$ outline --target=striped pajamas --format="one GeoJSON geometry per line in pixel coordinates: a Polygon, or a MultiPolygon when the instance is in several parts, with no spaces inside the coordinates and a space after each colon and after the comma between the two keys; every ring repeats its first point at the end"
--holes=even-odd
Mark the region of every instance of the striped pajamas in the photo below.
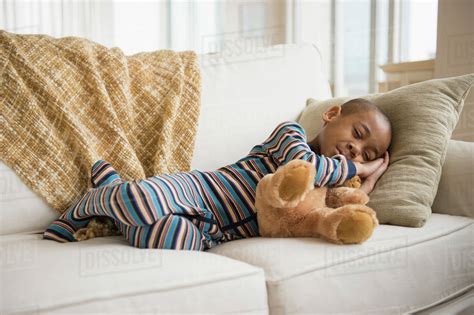
{"type": "Polygon", "coordinates": [[[355,175],[355,165],[342,155],[336,155],[331,158],[315,154],[307,144],[304,130],[298,123],[289,121],[280,124],[263,143],[252,148],[248,155],[235,163],[222,167],[215,171],[194,171],[153,176],[146,179],[123,181],[110,164],[103,160],[99,160],[92,166],[91,175],[92,187],[44,231],[44,238],[62,242],[75,242],[73,235],[77,230],[86,226],[93,216],[110,216],[131,245],[140,248],[180,249],[189,250],[206,250],[223,242],[250,237],[259,236],[255,205],[256,184],[267,174],[275,172],[278,167],[294,159],[302,159],[313,163],[317,171],[315,178],[315,186],[338,185],[355,175]]]}

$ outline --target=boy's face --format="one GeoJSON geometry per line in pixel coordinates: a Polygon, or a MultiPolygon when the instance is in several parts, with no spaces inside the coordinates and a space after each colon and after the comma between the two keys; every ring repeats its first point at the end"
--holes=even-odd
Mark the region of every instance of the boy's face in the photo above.
{"type": "Polygon", "coordinates": [[[330,157],[339,154],[343,154],[346,158],[356,162],[364,163],[383,156],[384,152],[388,149],[391,139],[390,125],[377,112],[373,111],[359,112],[344,116],[341,115],[341,106],[334,106],[323,114],[324,125],[317,136],[309,143],[320,150],[319,154],[330,157]]]}

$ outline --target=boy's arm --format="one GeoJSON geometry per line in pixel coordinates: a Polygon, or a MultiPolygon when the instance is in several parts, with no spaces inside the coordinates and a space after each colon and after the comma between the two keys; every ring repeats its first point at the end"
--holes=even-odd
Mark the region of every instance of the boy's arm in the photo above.
{"type": "Polygon", "coordinates": [[[356,168],[353,162],[347,159],[342,155],[336,155],[331,158],[316,154],[312,151],[307,143],[304,129],[297,122],[288,121],[279,124],[269,137],[263,142],[262,147],[266,153],[274,159],[279,166],[284,165],[294,159],[301,159],[313,163],[316,169],[316,174],[314,182],[315,186],[336,185],[340,185],[346,180],[351,178],[356,175],[356,168]]]}
{"type": "Polygon", "coordinates": [[[372,174],[365,178],[365,179],[362,183],[360,189],[364,191],[367,195],[371,193],[373,190],[377,181],[387,169],[388,168],[389,160],[389,154],[387,150],[384,154],[383,162],[372,174]]]}

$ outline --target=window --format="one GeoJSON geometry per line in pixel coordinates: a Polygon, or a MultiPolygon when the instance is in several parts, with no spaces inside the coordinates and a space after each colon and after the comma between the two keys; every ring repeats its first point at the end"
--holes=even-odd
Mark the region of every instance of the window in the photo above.
{"type": "Polygon", "coordinates": [[[402,31],[400,40],[401,50],[398,62],[423,60],[428,59],[434,59],[436,51],[437,27],[437,0],[418,0],[414,1],[400,1],[401,9],[400,26],[402,31]]]}
{"type": "Polygon", "coordinates": [[[335,17],[343,20],[340,32],[335,35],[343,37],[342,45],[335,49],[342,50],[343,58],[338,61],[342,63],[344,81],[343,88],[339,90],[339,94],[350,95],[360,95],[368,92],[370,63],[371,54],[370,50],[371,30],[371,0],[363,0],[359,1],[347,1],[342,3],[341,8],[341,13],[335,17]]]}
{"type": "Polygon", "coordinates": [[[32,33],[40,33],[56,37],[73,36],[84,37],[110,47],[116,46],[121,48],[125,54],[131,54],[139,52],[160,49],[172,49],[177,51],[188,50],[194,50],[198,53],[207,53],[213,48],[202,45],[202,37],[211,34],[215,36],[217,30],[218,10],[220,6],[219,0],[188,1],[154,0],[70,0],[0,0],[0,28],[11,32],[27,34],[32,33]]]}
{"type": "Polygon", "coordinates": [[[287,25],[287,34],[295,34],[287,37],[287,42],[313,42],[319,47],[325,67],[325,71],[331,83],[334,96],[350,95],[355,96],[376,92],[379,81],[385,81],[383,72],[379,66],[384,64],[429,59],[435,58],[437,29],[437,0],[321,0],[315,1],[289,0],[287,7],[291,9],[287,25]]]}

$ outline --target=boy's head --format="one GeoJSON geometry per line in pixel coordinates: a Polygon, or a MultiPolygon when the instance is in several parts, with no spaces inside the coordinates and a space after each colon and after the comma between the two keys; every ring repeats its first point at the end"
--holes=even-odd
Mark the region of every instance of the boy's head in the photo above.
{"type": "Polygon", "coordinates": [[[391,141],[391,124],[389,120],[374,104],[367,100],[359,98],[348,101],[340,106],[334,106],[323,113],[322,118],[324,122],[323,126],[318,134],[309,144],[317,153],[330,157],[336,154],[342,154],[348,159],[358,162],[364,162],[371,161],[383,156],[384,152],[388,149],[391,141]]]}

